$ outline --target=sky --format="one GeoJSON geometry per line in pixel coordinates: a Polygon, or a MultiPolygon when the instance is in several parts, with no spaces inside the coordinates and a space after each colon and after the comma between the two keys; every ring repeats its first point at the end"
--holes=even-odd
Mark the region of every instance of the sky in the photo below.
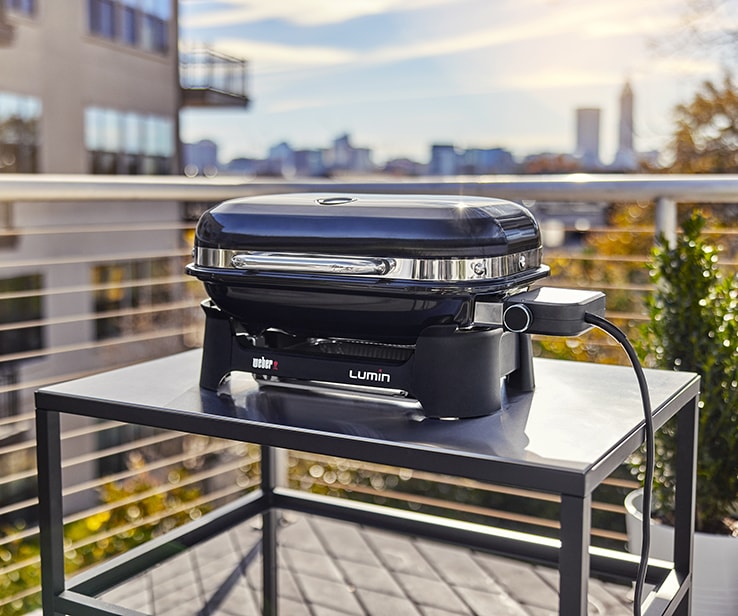
{"type": "Polygon", "coordinates": [[[573,152],[575,148],[575,110],[584,106],[601,108],[601,159],[610,163],[617,148],[620,92],[628,79],[635,96],[635,147],[640,151],[663,150],[673,128],[673,106],[690,99],[702,81],[723,75],[718,59],[671,43],[684,22],[687,0],[180,0],[180,44],[204,45],[248,61],[248,90],[252,102],[247,108],[187,110],[181,114],[181,137],[188,143],[210,138],[218,144],[221,164],[237,157],[265,157],[270,147],[285,140],[296,149],[327,148],[336,137],[348,132],[355,147],[371,147],[375,164],[403,156],[427,163],[432,143],[452,144],[462,148],[507,148],[519,158],[537,152],[573,152]]]}

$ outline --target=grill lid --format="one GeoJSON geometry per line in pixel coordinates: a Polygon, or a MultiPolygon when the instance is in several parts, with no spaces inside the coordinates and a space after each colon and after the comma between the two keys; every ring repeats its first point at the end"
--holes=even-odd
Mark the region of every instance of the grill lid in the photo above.
{"type": "MultiPolygon", "coordinates": [[[[249,262],[247,257],[233,261],[235,254],[277,254],[303,257],[307,255],[336,255],[371,258],[376,261],[359,263],[359,267],[378,268],[373,274],[388,274],[388,264],[381,259],[480,259],[522,254],[528,259],[541,248],[538,224],[526,208],[508,201],[479,197],[424,195],[353,195],[329,193],[300,193],[242,198],[227,201],[205,213],[200,219],[196,233],[196,259],[203,259],[202,266],[216,266],[216,262],[238,268],[249,262]],[[234,251],[225,255],[209,252],[213,250],[234,251]]],[[[490,269],[500,269],[490,263],[490,269]]],[[[354,262],[346,267],[357,267],[354,262]]]]}
{"type": "Polygon", "coordinates": [[[244,198],[228,201],[205,213],[198,224],[195,243],[195,268],[242,274],[318,275],[393,280],[456,282],[497,280],[528,274],[542,275],[540,237],[538,225],[526,209],[508,201],[475,197],[311,194],[307,193],[244,198]]]}

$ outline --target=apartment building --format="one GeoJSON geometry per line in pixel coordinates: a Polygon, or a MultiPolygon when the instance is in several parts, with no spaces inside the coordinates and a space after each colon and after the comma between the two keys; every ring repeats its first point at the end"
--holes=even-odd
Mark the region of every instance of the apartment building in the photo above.
{"type": "Polygon", "coordinates": [[[175,168],[177,118],[180,105],[177,42],[177,2],[172,0],[74,0],[63,2],[44,0],[2,0],[6,3],[5,18],[13,30],[10,43],[0,49],[0,116],[3,171],[54,173],[169,173],[175,168]],[[21,132],[14,136],[8,134],[14,118],[21,132]]]}
{"type": "MultiPolygon", "coordinates": [[[[0,48],[0,173],[44,173],[169,174],[177,170],[177,120],[180,103],[177,44],[177,3],[172,0],[74,0],[63,2],[44,0],[5,0],[5,20],[12,29],[10,43],[0,48]]],[[[20,230],[24,233],[5,236],[0,274],[0,293],[26,291],[26,298],[3,300],[3,320],[56,322],[8,332],[2,355],[28,353],[41,348],[62,348],[110,336],[117,327],[109,320],[72,319],[76,315],[88,315],[133,301],[118,289],[96,290],[94,284],[141,275],[141,270],[166,267],[167,258],[142,263],[135,253],[166,252],[181,248],[181,238],[174,232],[153,238],[148,234],[119,234],[73,233],[92,224],[111,229],[122,220],[144,223],[177,220],[180,205],[138,203],[116,208],[93,203],[5,203],[2,221],[7,231],[20,230]],[[62,226],[71,233],[44,233],[62,226]],[[48,292],[34,298],[27,295],[34,289],[48,292]],[[59,293],[66,288],[87,291],[59,293]],[[58,263],[58,256],[65,255],[65,264],[58,263]]],[[[100,363],[99,353],[88,350],[52,354],[30,361],[3,362],[6,369],[22,370],[19,381],[66,373],[72,364],[78,372],[100,363]]]]}
{"type": "MultiPolygon", "coordinates": [[[[184,234],[182,204],[175,202],[0,202],[0,445],[32,438],[33,390],[45,384],[182,350],[193,311],[186,308],[183,266],[189,249],[184,234]],[[13,416],[28,417],[28,421],[12,421],[13,416]]],[[[166,175],[179,172],[178,112],[187,101],[187,90],[181,87],[176,0],[0,0],[0,169],[0,183],[5,173],[166,175]]],[[[110,436],[113,432],[70,439],[68,448],[90,451],[130,435],[110,436]]],[[[0,476],[33,464],[31,448],[0,457],[0,476]]],[[[208,98],[207,75],[196,83],[198,104],[245,104],[244,92],[229,100],[208,98]]],[[[28,489],[20,483],[0,486],[0,496],[13,499],[11,492],[28,489]]]]}

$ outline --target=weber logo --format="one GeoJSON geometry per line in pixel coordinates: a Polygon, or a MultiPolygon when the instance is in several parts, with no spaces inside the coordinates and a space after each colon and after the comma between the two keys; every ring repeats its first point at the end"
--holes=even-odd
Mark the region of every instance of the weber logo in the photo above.
{"type": "Polygon", "coordinates": [[[278,370],[278,362],[271,359],[268,359],[262,356],[263,357],[258,357],[252,358],[252,367],[256,369],[278,370]]]}
{"type": "Polygon", "coordinates": [[[350,369],[348,375],[350,379],[368,382],[373,382],[390,383],[391,379],[391,375],[382,371],[381,369],[377,372],[350,369]]]}

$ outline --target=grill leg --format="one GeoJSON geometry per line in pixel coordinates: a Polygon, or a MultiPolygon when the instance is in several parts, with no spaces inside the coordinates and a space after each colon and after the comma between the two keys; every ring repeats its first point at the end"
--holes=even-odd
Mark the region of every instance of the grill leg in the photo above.
{"type": "Polygon", "coordinates": [[[533,369],[533,358],[532,339],[530,335],[522,333],[517,335],[518,349],[518,367],[514,371],[507,375],[506,380],[508,386],[519,392],[531,392],[535,390],[535,381],[533,369]]]}
{"type": "Polygon", "coordinates": [[[234,344],[230,319],[217,308],[211,300],[204,300],[201,305],[206,317],[203,345],[203,353],[200,378],[200,387],[216,392],[223,377],[230,373],[232,368],[232,345],[234,344]]]}

